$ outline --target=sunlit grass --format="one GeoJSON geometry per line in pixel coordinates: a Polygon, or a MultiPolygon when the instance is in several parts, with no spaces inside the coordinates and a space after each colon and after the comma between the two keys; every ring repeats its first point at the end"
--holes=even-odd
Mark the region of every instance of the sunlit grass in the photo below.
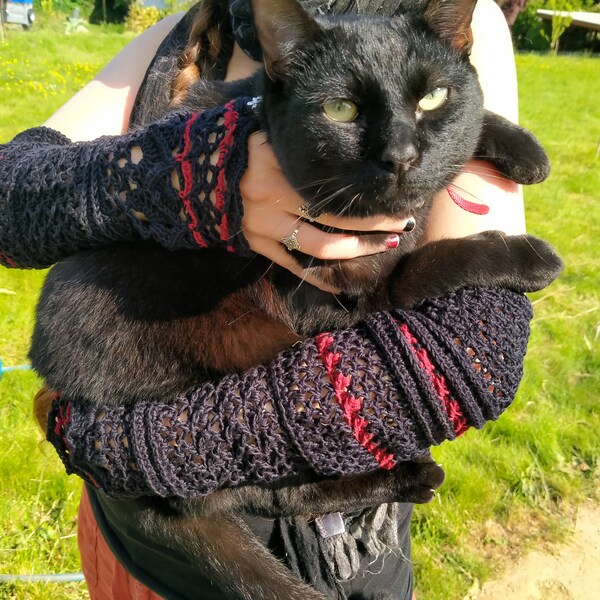
{"type": "Polygon", "coordinates": [[[105,32],[102,28],[91,26],[88,33],[64,35],[62,25],[26,31],[10,28],[7,32],[7,41],[0,46],[0,142],[9,139],[20,130],[40,124],[88,81],[132,38],[131,34],[120,34],[112,32],[105,32]]]}
{"type": "MultiPolygon", "coordinates": [[[[76,478],[65,476],[63,468],[52,449],[42,442],[42,435],[32,419],[32,398],[40,383],[30,371],[6,372],[0,383],[0,574],[65,573],[81,571],[76,543],[76,513],[81,484],[76,478]]],[[[24,32],[10,27],[7,32],[7,42],[0,46],[0,142],[6,141],[23,129],[40,124],[99,71],[132,37],[95,29],[87,34],[64,36],[60,25],[24,32]]],[[[0,358],[5,366],[25,364],[33,320],[33,309],[45,272],[8,270],[0,267],[0,358]]],[[[0,599],[55,600],[74,600],[87,597],[85,583],[0,583],[0,599]]]]}
{"type": "Polygon", "coordinates": [[[547,148],[554,169],[546,183],[526,190],[528,231],[551,240],[567,264],[564,274],[550,288],[533,296],[535,313],[525,371],[525,378],[514,405],[496,423],[488,424],[482,432],[469,431],[465,438],[436,450],[435,455],[447,468],[447,481],[438,499],[428,507],[418,507],[414,538],[419,598],[439,600],[462,597],[474,581],[488,576],[491,570],[502,568],[516,553],[545,539],[564,535],[570,507],[588,496],[598,495],[598,460],[600,445],[600,421],[598,405],[600,390],[600,158],[596,157],[600,134],[600,108],[594,98],[600,73],[600,61],[591,58],[526,55],[518,56],[522,124],[533,130],[547,148]]]}

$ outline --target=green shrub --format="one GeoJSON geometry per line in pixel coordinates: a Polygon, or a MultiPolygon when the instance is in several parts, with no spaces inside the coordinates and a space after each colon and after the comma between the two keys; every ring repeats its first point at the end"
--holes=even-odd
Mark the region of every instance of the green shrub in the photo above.
{"type": "Polygon", "coordinates": [[[36,16],[45,15],[64,15],[68,16],[73,14],[74,10],[78,9],[82,18],[88,18],[93,9],[94,5],[93,0],[33,0],[34,10],[36,12],[36,16]]]}
{"type": "Polygon", "coordinates": [[[553,40],[560,43],[561,50],[572,51],[594,50],[597,45],[598,33],[581,27],[569,27],[570,22],[560,19],[552,23],[548,21],[543,21],[537,14],[537,9],[575,11],[585,11],[596,12],[600,11],[600,5],[594,5],[594,0],[530,0],[524,9],[518,16],[512,28],[513,39],[516,49],[524,51],[548,51],[551,47],[553,40]],[[561,30],[566,25],[565,29],[561,30]]]}
{"type": "Polygon", "coordinates": [[[163,16],[156,6],[151,6],[145,7],[139,2],[134,2],[130,4],[125,22],[125,29],[134,33],[140,33],[158,22],[163,16]]]}
{"type": "Polygon", "coordinates": [[[140,0],[136,0],[130,4],[125,22],[125,29],[132,32],[139,33],[150,27],[169,14],[186,11],[195,3],[195,0],[165,0],[165,9],[159,9],[154,6],[143,6],[140,0]]]}

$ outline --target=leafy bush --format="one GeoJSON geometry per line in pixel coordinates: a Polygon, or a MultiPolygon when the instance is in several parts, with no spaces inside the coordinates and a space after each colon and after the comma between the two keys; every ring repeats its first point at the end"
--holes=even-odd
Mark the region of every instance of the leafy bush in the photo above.
{"type": "Polygon", "coordinates": [[[162,18],[161,11],[155,6],[144,7],[140,2],[134,2],[130,4],[125,22],[125,26],[126,30],[136,33],[139,33],[155,24],[162,18]]]}
{"type": "Polygon", "coordinates": [[[52,14],[71,15],[77,8],[80,12],[81,16],[87,18],[94,8],[94,0],[33,0],[34,10],[38,15],[45,14],[47,15],[52,14]]]}
{"type": "Polygon", "coordinates": [[[125,23],[126,30],[139,33],[153,25],[166,16],[178,12],[188,10],[195,2],[195,0],[165,0],[164,4],[165,8],[159,9],[155,6],[143,6],[141,0],[135,0],[130,4],[125,23]]]}
{"type": "Polygon", "coordinates": [[[547,35],[550,33],[550,26],[547,22],[543,22],[537,14],[537,10],[545,7],[547,0],[530,0],[523,11],[518,15],[512,29],[513,40],[517,49],[522,50],[526,50],[547,51],[550,46],[547,35]]]}
{"type": "Polygon", "coordinates": [[[574,51],[595,50],[595,42],[598,38],[598,33],[581,27],[569,27],[568,21],[558,20],[553,24],[548,21],[543,21],[537,14],[537,9],[573,11],[587,11],[596,12],[600,11],[600,5],[594,5],[594,0],[530,0],[522,11],[517,17],[512,29],[512,34],[515,46],[518,50],[533,51],[549,51],[553,40],[557,43],[560,38],[560,50],[574,51]]]}

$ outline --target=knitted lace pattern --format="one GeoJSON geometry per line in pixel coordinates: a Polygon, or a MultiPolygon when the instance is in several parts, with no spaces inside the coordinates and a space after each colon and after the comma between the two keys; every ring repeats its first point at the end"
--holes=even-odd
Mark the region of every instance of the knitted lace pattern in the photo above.
{"type": "Polygon", "coordinates": [[[58,397],[50,414],[48,436],[70,473],[77,473],[114,498],[131,498],[146,495],[198,497],[220,488],[252,483],[266,483],[310,471],[323,475],[343,475],[390,467],[423,454],[430,446],[458,436],[471,426],[481,428],[486,421],[495,419],[511,404],[520,382],[532,310],[526,297],[500,289],[467,289],[441,299],[425,301],[416,311],[378,312],[357,327],[320,335],[279,354],[270,364],[256,367],[240,375],[229,375],[164,404],[149,398],[126,407],[92,406],[81,398],[58,397]]]}
{"type": "Polygon", "coordinates": [[[220,248],[247,254],[251,252],[240,230],[243,212],[239,184],[247,163],[247,137],[258,128],[258,122],[247,99],[240,98],[226,105],[200,113],[172,113],[160,121],[122,136],[106,137],[90,142],[73,143],[56,131],[42,127],[23,132],[7,144],[0,146],[0,263],[7,266],[42,268],[80,250],[113,242],[152,238],[168,249],[207,247],[220,248]]]}

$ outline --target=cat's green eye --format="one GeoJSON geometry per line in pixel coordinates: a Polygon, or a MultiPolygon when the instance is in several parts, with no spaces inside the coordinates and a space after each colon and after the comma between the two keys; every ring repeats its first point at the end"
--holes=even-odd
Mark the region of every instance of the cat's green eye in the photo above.
{"type": "Polygon", "coordinates": [[[334,99],[323,103],[323,110],[327,117],[337,122],[349,123],[355,120],[358,114],[358,108],[355,103],[350,100],[344,99],[334,99]]]}
{"type": "Polygon", "coordinates": [[[437,87],[428,93],[418,102],[418,106],[421,111],[432,111],[441,107],[446,101],[448,97],[448,88],[444,87],[437,87]]]}

